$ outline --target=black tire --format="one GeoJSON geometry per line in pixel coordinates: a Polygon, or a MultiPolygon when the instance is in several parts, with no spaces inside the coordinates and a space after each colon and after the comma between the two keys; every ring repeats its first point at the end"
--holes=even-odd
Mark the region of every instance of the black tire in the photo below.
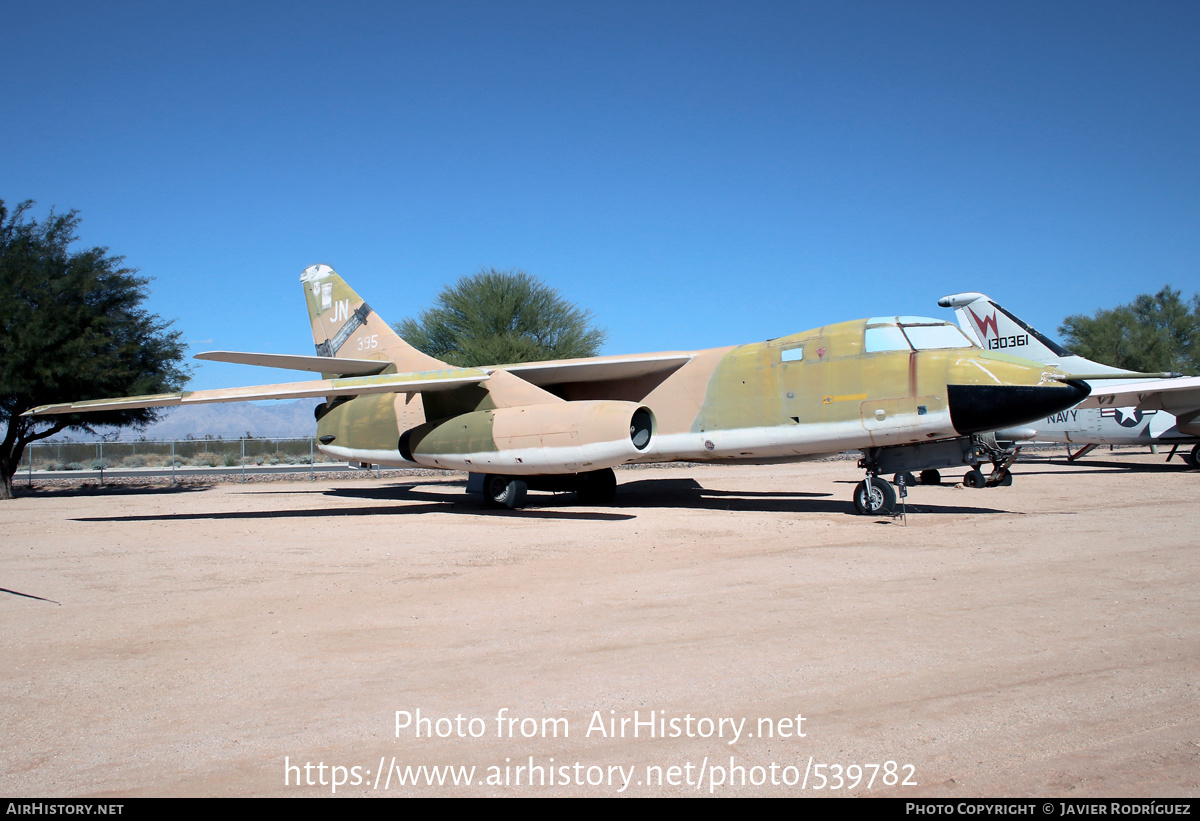
{"type": "Polygon", "coordinates": [[[1007,487],[1013,485],[1013,477],[1010,471],[1005,471],[1003,477],[998,480],[993,486],[1000,487],[1007,487]]]}
{"type": "Polygon", "coordinates": [[[857,512],[864,515],[889,515],[893,512],[896,502],[896,495],[891,485],[886,481],[877,477],[869,477],[856,486],[853,496],[854,505],[857,512]]]}
{"type": "Polygon", "coordinates": [[[1200,443],[1194,447],[1186,457],[1185,455],[1185,460],[1189,466],[1194,469],[1200,469],[1200,443]]]}
{"type": "Polygon", "coordinates": [[[966,473],[963,480],[963,486],[973,488],[982,488],[986,486],[987,480],[983,473],[978,468],[974,468],[966,473]]]}
{"type": "Polygon", "coordinates": [[[525,481],[510,477],[499,475],[489,475],[485,480],[485,497],[491,506],[513,509],[523,506],[528,489],[525,481]]]}
{"type": "Polygon", "coordinates": [[[919,478],[922,485],[941,485],[941,477],[939,471],[932,469],[922,470],[919,478]]]}
{"type": "Polygon", "coordinates": [[[616,493],[617,483],[615,472],[609,468],[587,473],[580,477],[580,485],[577,491],[577,497],[580,502],[591,504],[604,504],[612,501],[616,493]]]}
{"type": "Polygon", "coordinates": [[[909,487],[912,487],[917,484],[917,479],[911,472],[895,473],[892,483],[897,486],[901,484],[901,479],[903,476],[904,484],[909,487]]]}

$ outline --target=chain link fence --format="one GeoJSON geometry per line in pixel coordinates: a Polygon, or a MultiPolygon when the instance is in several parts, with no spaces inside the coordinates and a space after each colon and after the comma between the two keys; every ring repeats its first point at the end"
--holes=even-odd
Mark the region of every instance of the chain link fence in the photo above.
{"type": "Polygon", "coordinates": [[[27,445],[19,473],[26,473],[32,480],[37,472],[171,470],[193,468],[225,468],[232,472],[255,466],[292,467],[297,471],[311,471],[313,465],[340,463],[319,451],[313,437],[300,438],[257,438],[114,441],[42,441],[27,445]]]}

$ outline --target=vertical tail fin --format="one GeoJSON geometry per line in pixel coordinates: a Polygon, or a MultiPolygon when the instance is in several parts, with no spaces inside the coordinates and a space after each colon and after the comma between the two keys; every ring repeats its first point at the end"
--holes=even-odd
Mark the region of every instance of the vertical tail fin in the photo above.
{"type": "Polygon", "coordinates": [[[1013,354],[1035,362],[1054,365],[1070,373],[1130,373],[1125,370],[1106,365],[1072,354],[981,293],[968,292],[946,296],[938,301],[939,306],[954,309],[960,326],[985,349],[1013,354]]]}
{"type": "Polygon", "coordinates": [[[985,349],[1010,353],[1039,363],[1055,363],[1071,354],[1056,343],[1049,339],[997,304],[984,294],[976,293],[962,293],[944,297],[937,302],[941,307],[954,308],[960,326],[985,349]]]}
{"type": "Polygon", "coordinates": [[[305,269],[301,277],[317,354],[321,356],[390,360],[400,372],[448,369],[449,365],[417,350],[407,343],[328,265],[318,264],[305,269]]]}

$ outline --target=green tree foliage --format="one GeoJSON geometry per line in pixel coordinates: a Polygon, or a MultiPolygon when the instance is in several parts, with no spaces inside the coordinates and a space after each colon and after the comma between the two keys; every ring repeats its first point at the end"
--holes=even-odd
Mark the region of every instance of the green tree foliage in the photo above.
{"type": "Polygon", "coordinates": [[[501,271],[487,269],[443,289],[433,307],[422,312],[418,319],[408,318],[394,325],[395,330],[414,347],[445,362],[462,367],[595,356],[607,337],[606,331],[592,326],[592,314],[567,301],[554,289],[523,271],[501,271]]]}
{"type": "Polygon", "coordinates": [[[1142,372],[1178,371],[1191,374],[1200,373],[1200,295],[1194,295],[1189,304],[1182,299],[1180,291],[1166,286],[1155,295],[1141,294],[1130,304],[1096,312],[1094,316],[1073,315],[1066,318],[1058,330],[1070,352],[1112,366],[1142,372]]]}
{"type": "Polygon", "coordinates": [[[27,444],[68,428],[92,432],[95,426],[142,426],[154,420],[155,411],[144,409],[34,418],[20,416],[23,412],[39,405],[113,396],[159,393],[177,390],[190,376],[182,362],[185,347],[177,330],[141,307],[149,280],[122,266],[123,258],[109,255],[106,247],[72,251],[79,219],[76,212],[50,215],[40,222],[27,216],[33,202],[23,202],[10,212],[0,200],[0,366],[0,421],[4,426],[0,449],[0,498],[12,498],[12,479],[27,444]]]}

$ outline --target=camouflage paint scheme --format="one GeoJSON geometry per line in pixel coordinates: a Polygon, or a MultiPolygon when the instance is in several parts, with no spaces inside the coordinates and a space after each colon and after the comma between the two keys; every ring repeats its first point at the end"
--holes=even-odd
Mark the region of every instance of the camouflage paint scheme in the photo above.
{"type": "MultiPolygon", "coordinates": [[[[396,447],[400,436],[409,430],[412,461],[431,467],[523,475],[551,472],[579,472],[621,464],[662,461],[791,460],[850,449],[954,437],[946,396],[946,384],[1009,384],[1055,386],[1038,364],[965,346],[959,349],[865,353],[863,341],[868,319],[828,326],[760,343],[680,354],[672,352],[652,356],[685,358],[657,372],[635,376],[581,380],[561,376],[546,390],[512,374],[506,365],[488,366],[492,379],[478,386],[431,394],[380,395],[338,405],[319,419],[318,436],[334,438],[321,449],[339,457],[380,464],[405,463],[396,447]],[[638,407],[647,407],[654,416],[653,440],[643,452],[625,446],[628,414],[638,407]],[[800,349],[802,358],[784,361],[781,354],[800,349]],[[596,449],[594,459],[571,450],[596,449]]],[[[366,356],[391,362],[398,370],[445,369],[449,366],[411,348],[390,329],[339,276],[329,271],[313,278],[306,294],[317,349],[325,355],[366,356]],[[322,300],[319,293],[328,286],[330,298],[322,300]]],[[[546,370],[558,363],[536,363],[546,370]]]]}
{"type": "Polygon", "coordinates": [[[108,400],[40,408],[30,413],[76,412],[91,407],[142,406],[322,395],[328,399],[317,411],[320,449],[333,456],[368,464],[413,465],[512,476],[583,474],[623,464],[676,460],[771,462],[799,460],[825,454],[963,437],[952,420],[948,386],[1028,386],[1042,398],[1037,408],[1012,408],[1012,420],[1036,418],[1048,408],[1063,409],[1079,399],[1054,368],[977,347],[951,324],[926,318],[888,317],[839,323],[760,343],[707,350],[488,366],[484,368],[455,368],[410,347],[327,265],[315,265],[301,276],[317,357],[299,357],[223,352],[200,354],[200,358],[321,371],[322,379],[304,383],[108,400]],[[898,333],[959,334],[954,346],[915,350],[898,333]],[[874,333],[901,341],[896,350],[867,350],[865,336],[874,333]]]}

